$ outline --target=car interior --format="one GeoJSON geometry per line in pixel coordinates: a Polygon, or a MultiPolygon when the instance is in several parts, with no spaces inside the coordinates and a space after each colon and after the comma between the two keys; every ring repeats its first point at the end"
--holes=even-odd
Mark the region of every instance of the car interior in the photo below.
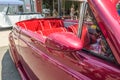
{"type": "Polygon", "coordinates": [[[38,33],[44,36],[47,36],[52,33],[57,32],[66,32],[67,31],[65,27],[64,28],[64,24],[62,20],[60,19],[52,19],[54,18],[50,19],[51,18],[47,19],[48,18],[44,19],[35,19],[31,20],[23,21],[16,23],[16,25],[27,30],[34,31],[32,32],[38,33]]]}

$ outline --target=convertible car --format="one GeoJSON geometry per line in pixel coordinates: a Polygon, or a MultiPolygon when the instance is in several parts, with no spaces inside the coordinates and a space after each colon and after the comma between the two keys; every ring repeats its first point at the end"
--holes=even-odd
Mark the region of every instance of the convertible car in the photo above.
{"type": "Polygon", "coordinates": [[[116,8],[116,4],[118,3],[118,0],[87,0],[89,1],[82,0],[78,0],[76,1],[81,1],[80,4],[81,4],[79,20],[78,22],[72,22],[70,23],[74,23],[69,25],[70,21],[65,20],[57,18],[45,18],[26,20],[18,22],[16,24],[13,29],[9,35],[9,43],[10,41],[9,48],[11,57],[17,68],[23,80],[120,80],[120,18],[116,8]],[[68,25],[67,27],[64,25],[68,25]]]}

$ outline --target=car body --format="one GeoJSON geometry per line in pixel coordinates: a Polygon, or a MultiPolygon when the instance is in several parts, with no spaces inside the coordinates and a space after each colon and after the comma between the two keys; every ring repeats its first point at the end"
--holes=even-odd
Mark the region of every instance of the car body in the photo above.
{"type": "Polygon", "coordinates": [[[0,3],[0,28],[8,28],[13,26],[16,22],[29,19],[34,18],[43,18],[43,17],[40,13],[30,12],[26,13],[23,6],[24,6],[23,1],[15,0],[1,0],[0,3]]]}
{"type": "Polygon", "coordinates": [[[25,79],[30,80],[28,79],[35,80],[120,80],[120,41],[120,28],[119,30],[120,24],[120,18],[118,13],[117,12],[116,5],[118,1],[119,0],[90,0],[86,1],[82,0],[81,4],[80,15],[79,19],[80,17],[79,23],[76,23],[76,21],[72,22],[73,24],[66,26],[68,27],[63,26],[68,23],[70,23],[70,21],[68,21],[56,18],[48,18],[34,19],[17,22],[12,31],[9,35],[9,43],[10,41],[9,48],[11,57],[15,64],[23,80],[25,79]]]}

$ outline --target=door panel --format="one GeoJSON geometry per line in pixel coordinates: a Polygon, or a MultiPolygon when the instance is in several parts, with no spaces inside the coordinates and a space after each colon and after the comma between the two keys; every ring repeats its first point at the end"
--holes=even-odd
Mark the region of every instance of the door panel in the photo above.
{"type": "MultiPolygon", "coordinates": [[[[77,78],[74,71],[73,71],[68,67],[63,64],[59,63],[59,61],[55,60],[54,56],[51,56],[51,54],[47,48],[46,48],[44,44],[39,41],[38,40],[38,44],[36,44],[33,42],[33,38],[31,42],[31,36],[26,35],[26,34],[21,32],[20,41],[20,48],[21,58],[21,62],[23,65],[23,66],[28,73],[27,73],[30,77],[30,78],[34,79],[49,80],[47,79],[51,80],[72,80],[77,78]],[[69,70],[66,70],[67,69],[69,70]],[[64,76],[64,79],[63,78],[64,76]]],[[[84,77],[79,76],[80,79],[81,77],[81,79],[84,77]]],[[[83,74],[78,73],[81,75],[83,74]]],[[[35,38],[34,40],[36,40],[35,38]]],[[[87,80],[87,77],[86,78],[87,80]]]]}
{"type": "MultiPolygon", "coordinates": [[[[45,47],[44,43],[40,42],[39,39],[33,37],[33,35],[28,35],[28,33],[25,34],[25,32],[21,32],[20,41],[20,48],[21,58],[21,62],[23,65],[23,66],[27,72],[30,78],[35,79],[48,80],[82,80],[80,79],[87,80],[98,80],[111,79],[115,80],[112,78],[119,79],[120,79],[119,77],[120,69],[117,67],[110,66],[114,63],[110,63],[104,60],[98,58],[89,54],[84,51],[68,52],[57,51],[51,50],[45,47]]],[[[39,34],[33,33],[35,36],[35,34],[37,35],[39,34]]]]}

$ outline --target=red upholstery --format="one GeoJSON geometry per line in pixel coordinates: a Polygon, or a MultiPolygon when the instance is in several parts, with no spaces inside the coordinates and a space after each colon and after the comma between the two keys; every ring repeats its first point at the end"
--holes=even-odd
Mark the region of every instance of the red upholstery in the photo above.
{"type": "Polygon", "coordinates": [[[59,32],[64,32],[68,31],[64,28],[52,28],[54,29],[49,29],[42,31],[37,31],[37,33],[47,36],[52,33],[59,32]]]}
{"type": "Polygon", "coordinates": [[[26,20],[28,21],[24,21],[16,23],[17,25],[26,29],[29,30],[33,31],[42,30],[41,27],[41,26],[38,21],[39,20],[26,20]]]}
{"type": "Polygon", "coordinates": [[[53,20],[49,20],[52,28],[55,28],[64,27],[64,24],[62,20],[60,19],[57,19],[53,20]]]}
{"type": "Polygon", "coordinates": [[[17,22],[16,25],[22,28],[26,28],[25,24],[23,23],[25,22],[17,22]]]}
{"type": "Polygon", "coordinates": [[[26,26],[27,30],[36,31],[38,30],[38,27],[41,28],[39,22],[36,20],[34,20],[30,21],[32,20],[24,22],[25,26],[26,26]]]}
{"type": "Polygon", "coordinates": [[[81,41],[83,43],[83,47],[85,47],[89,45],[90,43],[90,37],[88,31],[88,29],[85,25],[82,30],[81,41]]]}
{"type": "Polygon", "coordinates": [[[49,29],[51,29],[51,26],[49,20],[39,20],[39,22],[41,26],[42,30],[49,29]]]}
{"type": "Polygon", "coordinates": [[[41,24],[42,30],[54,28],[64,27],[64,24],[62,20],[60,19],[52,19],[48,20],[50,19],[41,20],[40,18],[39,23],[41,24]]]}
{"type": "Polygon", "coordinates": [[[32,19],[34,20],[29,20],[23,21],[16,23],[17,25],[24,28],[28,30],[35,31],[42,30],[43,31],[47,29],[57,28],[64,27],[63,21],[60,19],[32,19]]]}
{"type": "Polygon", "coordinates": [[[74,24],[76,25],[73,25],[69,27],[68,26],[68,31],[72,32],[76,34],[77,34],[78,26],[78,24],[74,24]]]}

